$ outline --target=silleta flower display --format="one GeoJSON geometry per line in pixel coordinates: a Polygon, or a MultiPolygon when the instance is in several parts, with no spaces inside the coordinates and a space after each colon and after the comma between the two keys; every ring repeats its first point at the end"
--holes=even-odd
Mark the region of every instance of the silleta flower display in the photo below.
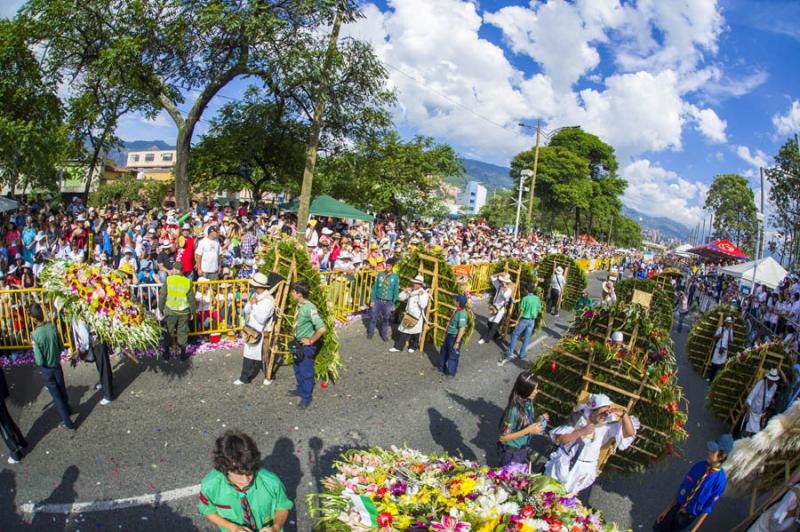
{"type": "Polygon", "coordinates": [[[526,466],[516,464],[500,469],[494,469],[447,455],[424,454],[412,449],[392,447],[389,451],[377,448],[366,451],[355,450],[345,453],[335,464],[336,473],[323,480],[324,493],[308,496],[311,513],[318,515],[318,528],[331,531],[365,531],[377,529],[388,531],[484,532],[505,531],[530,532],[534,531],[581,532],[618,530],[614,524],[604,524],[599,513],[585,508],[576,497],[567,496],[562,485],[548,476],[528,474],[526,466]]]}

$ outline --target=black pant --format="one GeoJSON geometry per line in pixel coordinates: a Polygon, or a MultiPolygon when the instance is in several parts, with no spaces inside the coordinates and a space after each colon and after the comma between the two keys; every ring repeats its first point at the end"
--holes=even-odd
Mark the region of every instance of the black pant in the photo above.
{"type": "Polygon", "coordinates": [[[254,379],[261,369],[263,363],[259,360],[255,360],[244,357],[243,358],[242,368],[239,380],[245,383],[250,383],[254,379]]]}
{"type": "Polygon", "coordinates": [[[653,523],[653,532],[680,532],[689,529],[697,516],[693,516],[682,510],[680,506],[676,504],[669,511],[663,520],[659,523],[653,523]]]}
{"type": "Polygon", "coordinates": [[[23,453],[23,449],[27,447],[27,443],[23,435],[9,413],[4,400],[0,400],[0,435],[8,448],[11,456],[15,460],[19,461],[22,457],[23,453]]]}
{"type": "Polygon", "coordinates": [[[499,460],[499,465],[502,467],[514,463],[527,465],[528,461],[528,448],[526,447],[520,448],[510,447],[498,442],[497,448],[499,460]]]}
{"type": "Polygon", "coordinates": [[[72,422],[70,419],[71,412],[68,401],[63,372],[61,367],[50,368],[41,366],[39,370],[45,385],[49,392],[53,400],[55,406],[65,426],[72,427],[72,422]]]}
{"type": "Polygon", "coordinates": [[[99,343],[91,349],[94,356],[96,367],[98,371],[103,392],[104,398],[109,401],[113,400],[113,376],[109,354],[109,349],[107,345],[103,343],[99,343]]]}
{"type": "Polygon", "coordinates": [[[559,301],[561,294],[561,292],[557,290],[550,290],[548,299],[547,304],[547,312],[549,312],[557,315],[559,311],[559,301]]]}
{"type": "Polygon", "coordinates": [[[709,370],[708,375],[709,380],[713,382],[713,381],[715,377],[718,372],[719,371],[724,368],[724,364],[713,364],[713,362],[710,366],[709,370]]]}
{"type": "Polygon", "coordinates": [[[485,343],[486,342],[492,341],[497,335],[499,327],[500,327],[500,323],[490,322],[486,337],[484,339],[485,343]]]}
{"type": "Polygon", "coordinates": [[[407,341],[409,349],[418,349],[419,345],[419,340],[420,334],[411,334],[398,331],[397,334],[394,345],[395,349],[400,351],[404,350],[407,341]]]}

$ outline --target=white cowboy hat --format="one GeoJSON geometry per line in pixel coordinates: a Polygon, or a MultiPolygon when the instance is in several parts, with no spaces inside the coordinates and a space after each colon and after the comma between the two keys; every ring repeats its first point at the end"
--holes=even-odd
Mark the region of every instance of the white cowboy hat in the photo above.
{"type": "Polygon", "coordinates": [[[776,368],[772,368],[766,375],[766,378],[771,381],[778,381],[780,378],[778,372],[776,368]]]}
{"type": "Polygon", "coordinates": [[[260,272],[256,272],[250,279],[250,285],[254,287],[268,288],[268,281],[267,276],[260,272]]]}
{"type": "Polygon", "coordinates": [[[414,284],[419,284],[424,286],[425,282],[424,283],[424,278],[422,274],[417,274],[412,280],[413,285],[414,284]]]}
{"type": "Polygon", "coordinates": [[[559,265],[556,269],[556,273],[558,274],[562,274],[563,272],[563,268],[560,266],[559,265]]]}
{"type": "Polygon", "coordinates": [[[509,274],[507,273],[503,273],[498,276],[498,280],[502,282],[503,283],[509,283],[511,282],[511,278],[509,274]]]}

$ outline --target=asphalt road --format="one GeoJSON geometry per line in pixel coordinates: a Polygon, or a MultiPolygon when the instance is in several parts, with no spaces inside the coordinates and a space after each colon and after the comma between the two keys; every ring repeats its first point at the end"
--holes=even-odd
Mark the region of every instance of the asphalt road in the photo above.
{"type": "MultiPolygon", "coordinates": [[[[73,433],[61,428],[50,398],[32,367],[17,367],[6,370],[11,389],[10,410],[33,447],[20,465],[7,466],[5,447],[0,458],[0,531],[33,530],[171,530],[214,530],[196,511],[196,496],[188,495],[211,467],[211,451],[215,437],[228,428],[239,428],[255,436],[267,468],[279,474],[296,506],[286,530],[310,531],[306,495],[319,491],[321,479],[331,472],[333,462],[345,449],[406,444],[426,452],[442,450],[494,465],[497,428],[510,388],[520,368],[513,365],[495,366],[501,349],[497,344],[477,345],[477,334],[463,352],[457,378],[443,382],[433,365],[437,352],[430,345],[424,353],[390,353],[381,339],[365,340],[363,323],[358,322],[340,331],[344,366],[339,383],[325,387],[316,386],[313,407],[302,413],[285,393],[295,385],[291,368],[282,368],[273,385],[232,386],[241,368],[241,352],[218,352],[197,356],[188,363],[114,360],[117,399],[110,406],[100,406],[100,393],[93,390],[98,377],[92,364],[64,369],[72,406],[77,406],[79,429],[73,433]],[[57,505],[103,501],[101,510],[64,514],[57,505]],[[156,501],[124,508],[112,508],[112,501],[155,494],[156,501]],[[47,511],[29,511],[31,503],[47,511]]],[[[673,334],[680,365],[680,380],[691,403],[685,459],[673,457],[641,476],[602,478],[584,498],[620,526],[649,529],[655,515],[670,498],[691,462],[703,456],[704,443],[723,429],[703,407],[706,385],[685,362],[682,350],[685,334],[673,334]]],[[[728,530],[745,516],[746,507],[741,500],[722,499],[706,526],[706,530],[728,530]]],[[[566,329],[570,316],[565,313],[557,320],[549,316],[527,357],[536,357],[566,329]]],[[[486,303],[477,303],[478,332],[485,330],[486,303]]],[[[598,296],[600,274],[591,275],[590,292],[598,296]]]]}

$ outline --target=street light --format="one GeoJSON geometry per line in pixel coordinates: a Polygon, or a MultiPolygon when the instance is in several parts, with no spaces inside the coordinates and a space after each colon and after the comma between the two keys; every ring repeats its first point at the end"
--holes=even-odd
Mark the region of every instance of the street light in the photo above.
{"type": "Polygon", "coordinates": [[[516,242],[518,235],[519,221],[521,212],[522,202],[522,196],[524,188],[524,185],[526,178],[533,176],[534,172],[528,169],[523,169],[520,173],[520,178],[519,189],[516,214],[514,230],[514,239],[516,242]]]}
{"type": "MultiPolygon", "coordinates": [[[[566,126],[555,129],[551,131],[542,130],[541,125],[541,120],[537,118],[535,150],[534,159],[534,164],[532,174],[532,180],[530,188],[530,195],[527,216],[526,220],[529,231],[531,227],[535,185],[538,167],[538,161],[541,135],[544,135],[549,142],[555,134],[565,129],[571,129],[580,127],[578,126],[566,126]]],[[[517,124],[521,127],[529,129],[534,129],[534,128],[523,123],[517,124]]]]}

